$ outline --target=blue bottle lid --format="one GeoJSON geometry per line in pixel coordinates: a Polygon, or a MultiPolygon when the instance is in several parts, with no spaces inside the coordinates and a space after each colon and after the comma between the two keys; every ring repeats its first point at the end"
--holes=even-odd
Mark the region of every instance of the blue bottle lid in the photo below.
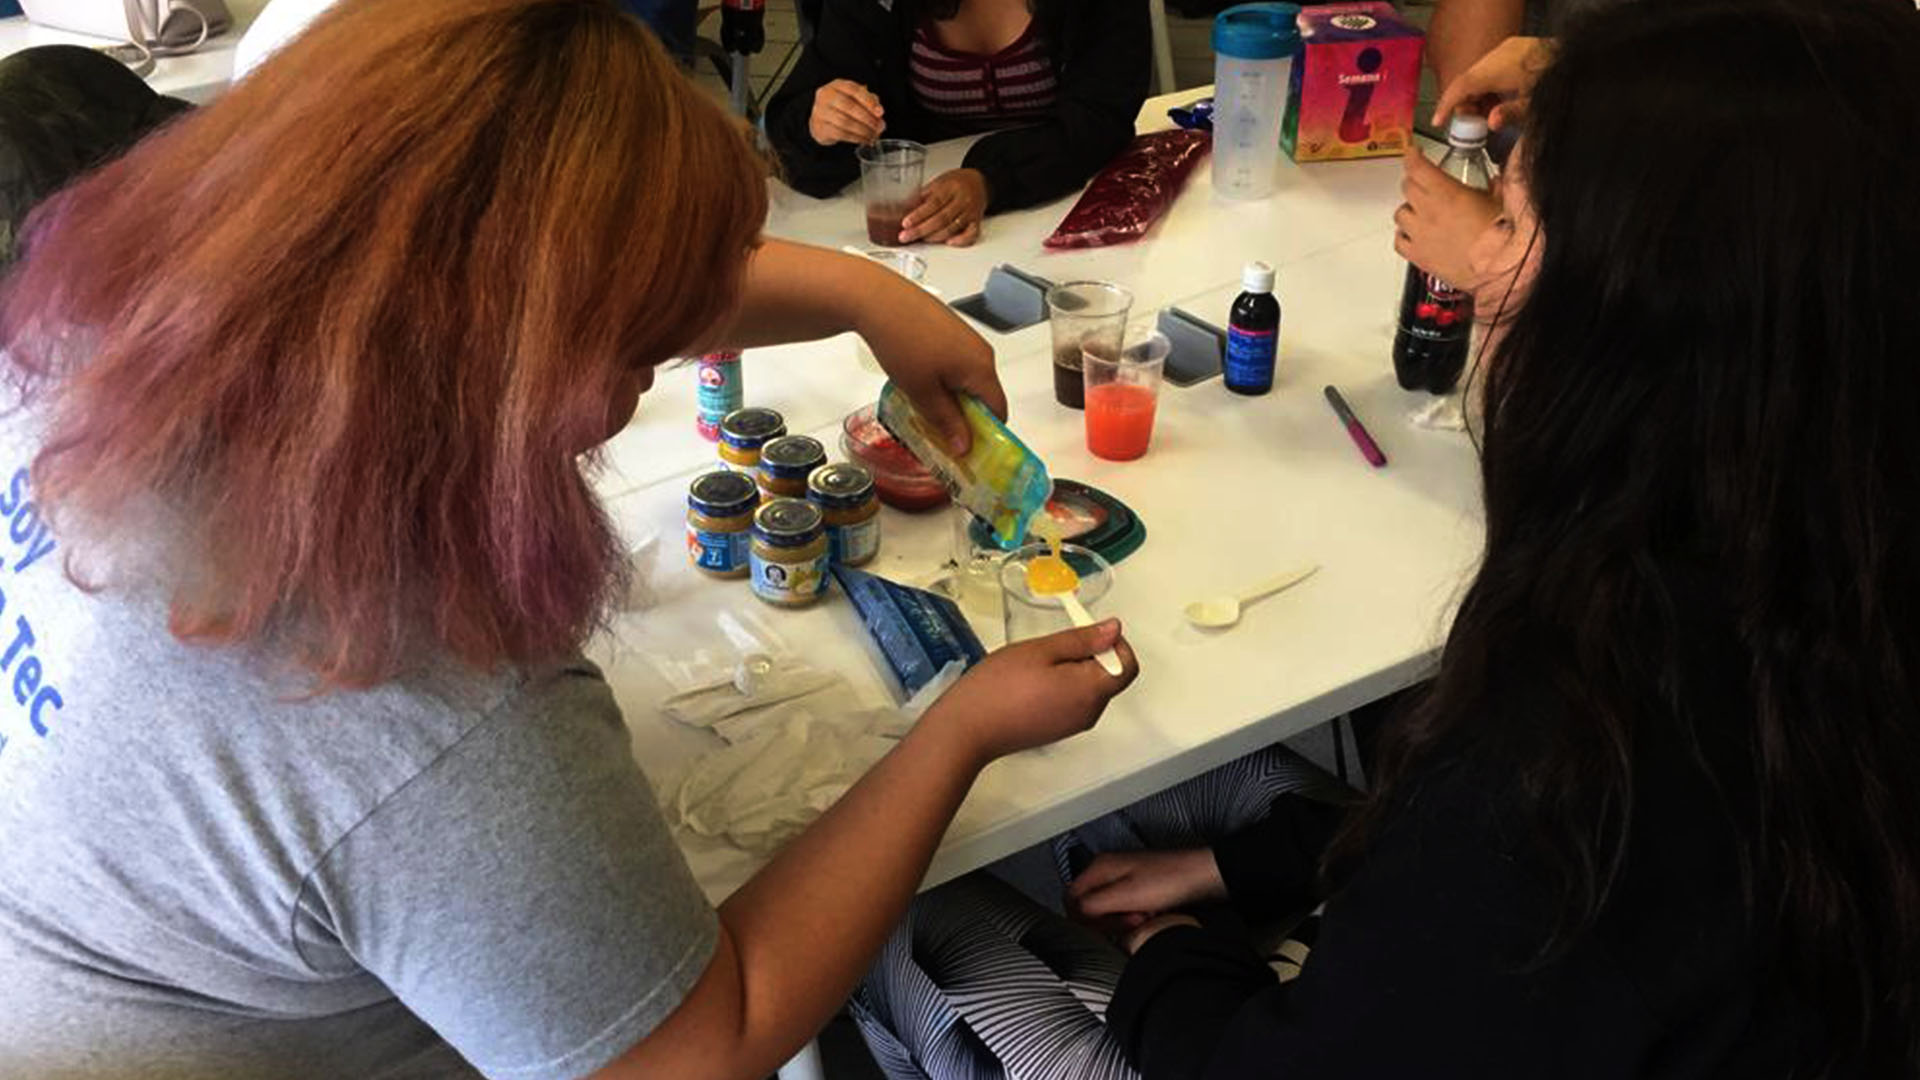
{"type": "Polygon", "coordinates": [[[747,474],[721,470],[702,475],[692,483],[688,500],[690,509],[711,518],[729,518],[739,516],[752,511],[759,501],[759,489],[757,483],[747,474]]]}
{"type": "Polygon", "coordinates": [[[1215,19],[1212,34],[1212,47],[1217,54],[1244,60],[1266,60],[1290,57],[1298,51],[1300,38],[1297,22],[1301,7],[1292,3],[1267,2],[1241,4],[1222,11],[1215,19]]]}
{"type": "Polygon", "coordinates": [[[816,540],[824,529],[824,517],[820,508],[806,501],[788,498],[778,498],[762,505],[755,514],[753,533],[756,538],[772,546],[785,548],[804,547],[816,540]]]}

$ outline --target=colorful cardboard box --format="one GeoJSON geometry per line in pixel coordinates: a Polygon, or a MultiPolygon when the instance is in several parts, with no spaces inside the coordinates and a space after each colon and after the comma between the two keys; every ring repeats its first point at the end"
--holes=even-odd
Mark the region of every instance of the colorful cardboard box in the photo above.
{"type": "Polygon", "coordinates": [[[1357,2],[1321,5],[1303,10],[1298,17],[1302,46],[1293,64],[1281,136],[1282,146],[1298,162],[1400,155],[1412,143],[1424,38],[1420,30],[1404,21],[1389,2],[1357,2]]]}

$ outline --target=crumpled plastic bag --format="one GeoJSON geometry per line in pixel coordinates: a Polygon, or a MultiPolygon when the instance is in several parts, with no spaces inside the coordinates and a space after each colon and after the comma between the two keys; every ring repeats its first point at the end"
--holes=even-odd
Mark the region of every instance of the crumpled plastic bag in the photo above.
{"type": "Polygon", "coordinates": [[[729,743],[739,743],[758,728],[769,709],[802,698],[829,697],[818,703],[823,709],[844,701],[849,708],[854,699],[844,677],[816,669],[802,661],[755,653],[742,658],[729,677],[713,679],[674,694],[661,703],[662,711],[669,717],[688,726],[712,729],[729,743]]]}
{"type": "Polygon", "coordinates": [[[762,717],[758,728],[738,742],[697,760],[680,783],[671,811],[679,827],[701,836],[720,839],[757,855],[769,855],[800,833],[837,800],[898,741],[912,723],[898,710],[880,709],[820,717],[803,704],[789,703],[762,717]]]}
{"type": "Polygon", "coordinates": [[[1459,394],[1449,394],[1435,399],[1415,409],[1409,416],[1409,422],[1416,427],[1430,430],[1447,431],[1465,431],[1467,426],[1463,405],[1463,397],[1459,394]]]}

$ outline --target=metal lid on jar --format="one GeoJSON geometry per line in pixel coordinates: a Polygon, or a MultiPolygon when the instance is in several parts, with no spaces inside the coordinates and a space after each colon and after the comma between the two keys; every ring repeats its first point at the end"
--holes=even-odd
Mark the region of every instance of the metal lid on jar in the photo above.
{"type": "Polygon", "coordinates": [[[819,538],[824,526],[824,519],[821,509],[813,504],[799,499],[783,498],[767,502],[755,514],[754,531],[757,538],[775,547],[804,547],[819,538]]]}
{"type": "Polygon", "coordinates": [[[785,435],[786,429],[784,418],[777,410],[761,407],[747,407],[728,413],[721,422],[720,431],[722,440],[729,445],[741,449],[752,449],[785,435]]]}
{"type": "Polygon", "coordinates": [[[808,483],[810,499],[820,505],[835,509],[856,509],[873,497],[874,481],[871,471],[858,464],[842,463],[823,466],[817,469],[810,475],[808,483]]]}
{"type": "Polygon", "coordinates": [[[781,437],[766,443],[761,448],[760,467],[763,474],[769,477],[784,479],[804,479],[826,462],[825,448],[820,441],[807,435],[781,437]]]}
{"type": "Polygon", "coordinates": [[[751,511],[759,500],[759,487],[749,474],[729,471],[716,471],[700,476],[692,482],[688,499],[689,507],[700,514],[715,518],[736,517],[751,511]]]}

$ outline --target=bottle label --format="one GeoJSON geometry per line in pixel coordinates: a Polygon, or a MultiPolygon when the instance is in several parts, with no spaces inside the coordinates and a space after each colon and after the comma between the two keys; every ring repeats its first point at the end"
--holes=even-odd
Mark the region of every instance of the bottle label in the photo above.
{"type": "Polygon", "coordinates": [[[827,572],[828,555],[824,550],[820,555],[803,563],[781,563],[764,560],[756,556],[752,558],[751,588],[758,597],[773,604],[785,606],[798,606],[813,601],[823,590],[827,572]]]}
{"type": "Polygon", "coordinates": [[[748,566],[751,534],[745,531],[727,533],[703,531],[688,525],[687,543],[690,560],[697,567],[714,573],[730,573],[748,566]]]}
{"type": "Polygon", "coordinates": [[[1433,275],[1420,272],[1419,279],[1422,284],[1422,293],[1416,300],[1404,327],[1412,336],[1433,341],[1454,339],[1470,330],[1473,317],[1473,303],[1470,295],[1433,275]]]}
{"type": "Polygon", "coordinates": [[[1277,350],[1277,330],[1251,330],[1229,326],[1225,378],[1228,384],[1239,386],[1268,384],[1273,380],[1277,350]]]}
{"type": "Polygon", "coordinates": [[[844,565],[859,565],[873,558],[877,553],[879,542],[879,517],[875,516],[863,522],[850,525],[828,527],[829,557],[832,562],[844,565]]]}
{"type": "Polygon", "coordinates": [[[697,397],[700,420],[705,423],[715,425],[729,413],[742,407],[744,399],[740,359],[736,353],[708,355],[699,362],[697,375],[698,383],[697,397]]]}

